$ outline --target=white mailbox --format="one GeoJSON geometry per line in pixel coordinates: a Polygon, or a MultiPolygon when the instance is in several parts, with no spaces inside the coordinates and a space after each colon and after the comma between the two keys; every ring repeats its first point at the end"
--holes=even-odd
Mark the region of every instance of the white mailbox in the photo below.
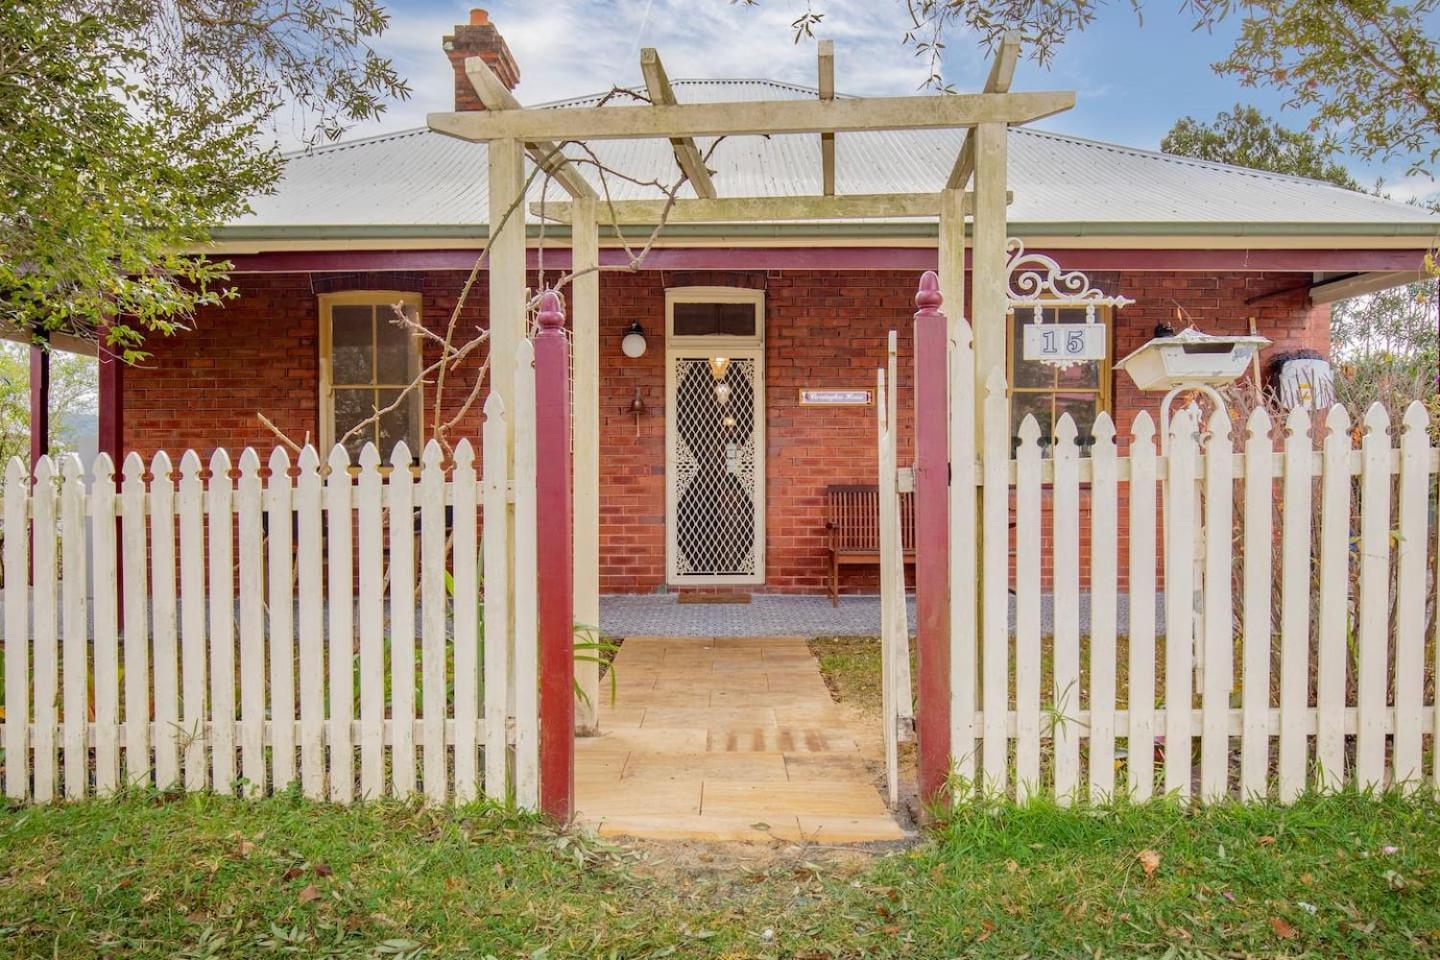
{"type": "Polygon", "coordinates": [[[1271,343],[1267,338],[1253,335],[1209,335],[1191,327],[1172,337],[1159,337],[1151,340],[1115,364],[1125,370],[1141,390],[1169,390],[1177,387],[1216,386],[1231,383],[1244,373],[1255,352],[1271,343]]]}

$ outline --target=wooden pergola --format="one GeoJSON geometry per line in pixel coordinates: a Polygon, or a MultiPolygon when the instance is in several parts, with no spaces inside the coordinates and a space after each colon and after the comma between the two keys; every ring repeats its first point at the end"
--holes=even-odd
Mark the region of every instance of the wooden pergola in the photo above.
{"type": "MultiPolygon", "coordinates": [[[[543,216],[570,225],[573,279],[569,302],[574,354],[574,475],[575,619],[581,623],[598,623],[599,547],[599,223],[637,224],[678,223],[938,217],[938,272],[947,305],[952,343],[965,306],[966,218],[972,219],[973,290],[970,301],[977,367],[976,390],[983,390],[989,370],[1004,368],[1007,301],[1007,128],[1053,115],[1074,106],[1073,91],[1012,92],[1010,88],[1019,53],[1019,35],[1011,32],[999,44],[984,89],[980,93],[867,98],[835,97],[833,42],[819,43],[817,100],[677,103],[662,61],[652,48],[640,54],[649,104],[525,110],[481,58],[468,58],[465,71],[487,110],[429,114],[428,126],[439,133],[488,144],[490,315],[491,355],[512,356],[526,332],[526,248],[524,156],[528,154],[568,193],[570,201],[544,204],[543,216]],[[836,195],[837,133],[962,128],[966,134],[945,186],[935,193],[836,195]],[[822,194],[802,197],[721,197],[695,138],[806,134],[820,138],[822,194]],[[569,141],[666,138],[696,197],[665,200],[604,201],[561,149],[569,141]]],[[[513,376],[506,363],[492,366],[492,389],[513,409],[513,376]]],[[[581,681],[594,702],[599,680],[593,664],[581,664],[581,681]]]]}

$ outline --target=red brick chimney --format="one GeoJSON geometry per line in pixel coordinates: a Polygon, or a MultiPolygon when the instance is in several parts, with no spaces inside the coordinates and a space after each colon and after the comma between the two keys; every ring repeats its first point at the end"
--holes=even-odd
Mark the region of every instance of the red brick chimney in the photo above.
{"type": "Polygon", "coordinates": [[[465,60],[470,57],[479,57],[487,63],[507,88],[513,90],[519,82],[519,68],[504,39],[490,20],[487,11],[477,8],[471,10],[468,24],[456,25],[453,35],[443,37],[443,46],[452,64],[455,76],[455,111],[485,110],[485,106],[476,93],[465,73],[465,60]]]}

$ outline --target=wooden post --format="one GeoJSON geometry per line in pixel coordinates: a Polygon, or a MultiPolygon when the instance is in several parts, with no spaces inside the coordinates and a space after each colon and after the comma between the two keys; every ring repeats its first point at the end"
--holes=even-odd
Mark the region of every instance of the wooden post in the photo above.
{"type": "Polygon", "coordinates": [[[538,572],[540,687],[540,810],[563,824],[573,817],[575,698],[573,692],[574,664],[574,635],[570,456],[570,417],[569,350],[559,298],[553,290],[543,293],[538,318],[540,329],[535,338],[536,492],[536,551],[540,561],[538,572]]]}
{"type": "MultiPolygon", "coordinates": [[[[824,39],[818,43],[818,84],[819,98],[824,101],[833,101],[835,97],[834,77],[835,69],[834,40],[824,39]]],[[[825,196],[835,196],[835,133],[828,131],[821,131],[822,182],[822,191],[825,196]]],[[[894,390],[894,385],[890,384],[890,389],[894,390]]]]}
{"type": "Polygon", "coordinates": [[[50,422],[49,404],[50,396],[50,349],[48,332],[37,326],[30,348],[29,402],[30,406],[30,464],[32,475],[41,457],[49,454],[50,422]]]}
{"type": "Polygon", "coordinates": [[[917,720],[919,756],[919,790],[922,801],[935,801],[943,789],[950,764],[948,548],[949,524],[948,486],[949,470],[946,395],[948,375],[946,317],[939,310],[942,301],[937,274],[928,271],[922,276],[915,300],[917,311],[914,318],[915,391],[916,571],[918,618],[917,640],[919,681],[917,720]]]}
{"type": "Polygon", "coordinates": [[[965,303],[965,237],[966,197],[964,189],[948,189],[941,190],[938,241],[938,272],[941,294],[950,305],[948,313],[948,340],[952,344],[959,338],[958,329],[966,316],[965,303]]]}
{"type": "MultiPolygon", "coordinates": [[[[515,393],[515,357],[526,332],[525,222],[521,207],[524,182],[522,145],[513,139],[488,143],[488,209],[489,321],[490,391],[499,397],[503,408],[512,417],[520,415],[515,393]]],[[[491,567],[486,570],[487,579],[499,573],[508,593],[503,620],[487,619],[486,630],[489,641],[506,644],[508,662],[515,663],[515,614],[513,565],[515,561],[513,503],[506,506],[508,542],[504,545],[505,571],[500,572],[491,567]]],[[[506,431],[506,461],[503,465],[505,477],[512,476],[516,430],[506,431]]],[[[517,701],[516,672],[512,669],[506,678],[508,704],[512,713],[517,701]]]]}
{"type": "MultiPolygon", "coordinates": [[[[976,366],[975,389],[975,409],[978,415],[984,406],[986,385],[993,370],[1005,371],[1007,295],[1006,260],[1006,232],[1007,126],[1002,123],[982,123],[975,128],[974,227],[972,241],[972,277],[971,312],[976,366]]],[[[977,436],[978,445],[984,449],[983,422],[976,420],[981,432],[977,436]]],[[[1008,417],[1002,428],[1009,435],[1008,417]]]]}
{"type": "MultiPolygon", "coordinates": [[[[574,447],[573,451],[574,491],[574,616],[578,625],[599,629],[599,283],[598,262],[597,204],[594,199],[576,199],[572,224],[572,270],[578,272],[571,285],[570,309],[574,348],[574,447]]],[[[592,656],[576,660],[575,669],[578,686],[577,733],[588,736],[598,733],[599,665],[592,656]]]]}
{"type": "Polygon", "coordinates": [[[489,170],[489,235],[488,239],[490,328],[489,355],[499,360],[491,364],[492,391],[498,393],[507,410],[514,410],[514,372],[510,361],[525,333],[525,214],[521,195],[524,180],[521,144],[511,139],[488,144],[489,170]]]}

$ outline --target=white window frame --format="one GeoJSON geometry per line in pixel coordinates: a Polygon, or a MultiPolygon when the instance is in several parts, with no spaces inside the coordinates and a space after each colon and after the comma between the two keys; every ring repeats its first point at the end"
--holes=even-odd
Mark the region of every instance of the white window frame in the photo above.
{"type": "MultiPolygon", "coordinates": [[[[335,417],[333,371],[333,307],[345,305],[388,306],[401,302],[411,311],[418,322],[423,322],[422,297],[416,292],[369,289],[319,294],[319,434],[322,459],[328,456],[338,439],[335,433],[335,417]]],[[[421,428],[425,389],[420,385],[410,395],[412,401],[411,412],[412,456],[418,459],[423,438],[421,428]]],[[[412,383],[421,371],[421,336],[413,332],[409,339],[408,370],[412,383]]],[[[409,384],[374,384],[378,389],[403,388],[409,384]]],[[[383,456],[384,465],[389,466],[388,456],[383,456]]]]}
{"type": "Polygon", "coordinates": [[[667,350],[675,346],[683,346],[687,349],[717,349],[726,345],[738,348],[764,349],[765,291],[760,289],[713,286],[689,286],[666,289],[666,342],[667,350]],[[757,319],[754,336],[717,335],[713,336],[679,336],[674,333],[674,306],[679,303],[747,303],[753,305],[757,319]]]}
{"type": "Polygon", "coordinates": [[[768,484],[766,417],[766,381],[764,340],[765,294],[763,290],[749,288],[695,286],[666,289],[665,398],[666,540],[666,578],[669,585],[677,588],[715,586],[760,586],[766,583],[767,549],[766,489],[768,484]],[[676,476],[672,439],[675,435],[675,361],[680,358],[711,356],[753,360],[756,365],[756,387],[753,398],[756,439],[756,481],[754,515],[756,551],[756,572],[750,575],[734,576],[680,576],[676,573],[678,556],[676,476]],[[674,306],[678,303],[747,303],[753,305],[756,318],[755,334],[751,336],[678,336],[674,334],[674,306]]]}

